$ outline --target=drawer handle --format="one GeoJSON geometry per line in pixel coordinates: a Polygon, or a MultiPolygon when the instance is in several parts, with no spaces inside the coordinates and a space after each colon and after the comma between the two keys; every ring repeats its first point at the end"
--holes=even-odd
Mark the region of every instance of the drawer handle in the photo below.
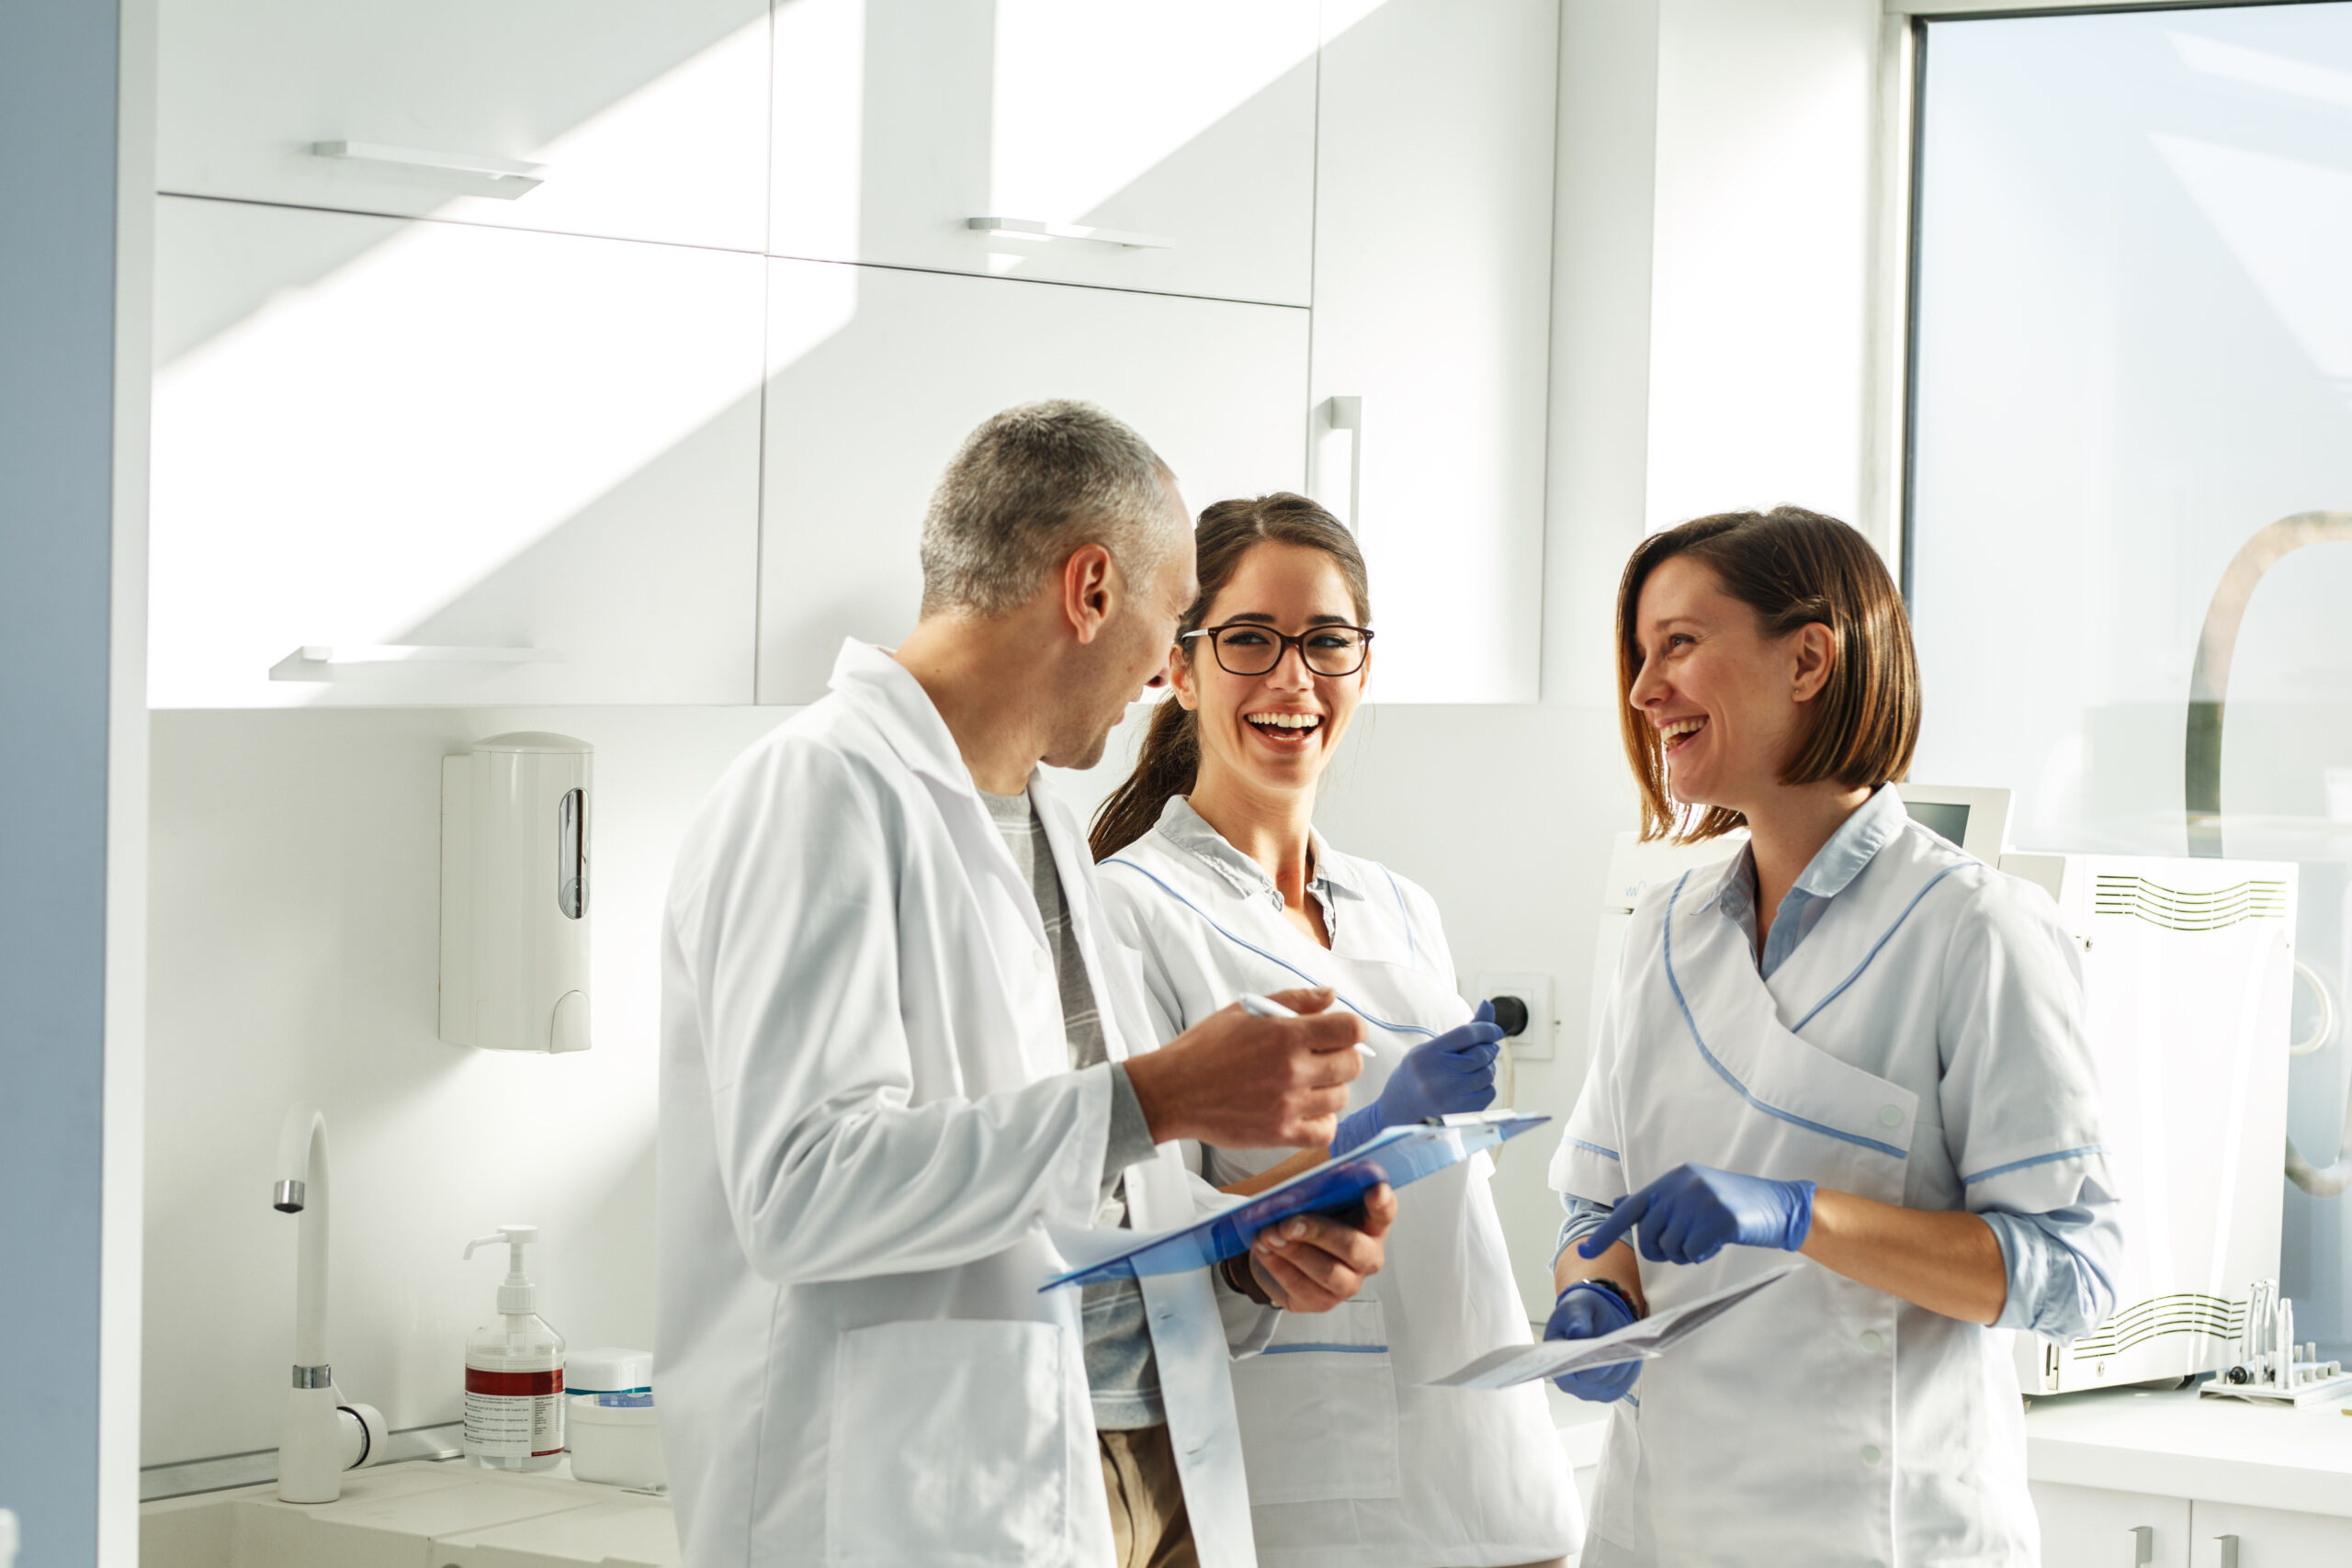
{"type": "Polygon", "coordinates": [[[2234,1534],[2224,1534],[2215,1538],[2221,1547],[2219,1568],[2239,1568],[2240,1559],[2240,1538],[2234,1534]]]}
{"type": "Polygon", "coordinates": [[[2133,1555],[2131,1561],[2134,1568],[2142,1568],[2153,1562],[2154,1557],[2153,1544],[2154,1532],[2151,1526],[2132,1527],[2130,1532],[2133,1540],[2133,1555]]]}
{"type": "Polygon", "coordinates": [[[563,662],[564,655],[558,650],[531,648],[422,645],[306,645],[292,651],[269,671],[269,680],[282,682],[332,682],[335,668],[360,665],[438,662],[481,665],[507,665],[539,662],[563,662]]]}
{"type": "Polygon", "coordinates": [[[1170,237],[1140,232],[997,216],[978,216],[967,219],[966,228],[997,235],[1087,242],[1130,249],[1172,249],[1174,243],[1170,237]]]}
{"type": "Polygon", "coordinates": [[[310,150],[320,157],[475,175],[492,181],[497,188],[488,193],[503,199],[516,199],[543,183],[545,165],[486,155],[436,152],[362,141],[337,140],[314,142],[310,150]]]}

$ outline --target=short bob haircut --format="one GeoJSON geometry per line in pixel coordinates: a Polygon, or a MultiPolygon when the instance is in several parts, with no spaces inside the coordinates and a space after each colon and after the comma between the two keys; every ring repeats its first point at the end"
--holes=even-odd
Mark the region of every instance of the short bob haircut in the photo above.
{"type": "Polygon", "coordinates": [[[1723,591],[1755,612],[1761,633],[1775,640],[1815,622],[1830,629],[1836,652],[1827,682],[1815,699],[1812,730],[1781,774],[1791,786],[1833,780],[1850,788],[1873,788],[1906,775],[1916,749],[1921,713],[1920,682],[1905,604],[1880,556],[1857,531],[1835,518],[1784,505],[1768,513],[1729,513],[1694,519],[1651,536],[1634,549],[1623,573],[1617,603],[1618,668],[1623,743],[1642,795],[1644,840],[1670,836],[1684,843],[1712,839],[1744,824],[1742,814],[1719,805],[1699,811],[1670,799],[1661,739],[1630,698],[1643,664],[1635,624],[1643,585],[1662,562],[1684,555],[1707,567],[1723,591]]]}

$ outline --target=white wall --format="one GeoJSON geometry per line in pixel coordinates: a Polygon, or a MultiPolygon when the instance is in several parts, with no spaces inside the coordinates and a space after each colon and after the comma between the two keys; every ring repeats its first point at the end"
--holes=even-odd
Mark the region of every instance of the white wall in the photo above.
{"type": "Polygon", "coordinates": [[[458,1418],[463,1337],[492,1314],[499,1258],[459,1258],[464,1242],[508,1221],[544,1226],[537,1269],[548,1316],[573,1345],[650,1346],[659,912],[675,842],[695,806],[729,761],[793,710],[745,708],[173,712],[154,714],[143,1464],[275,1447],[291,1349],[294,1222],[267,1202],[277,1128],[288,1104],[311,1099],[326,1112],[334,1190],[329,1352],[345,1393],[382,1407],[395,1429],[458,1418]],[[593,742],[592,1051],[565,1057],[477,1051],[437,1040],[439,758],[479,737],[518,728],[558,730],[593,742]]]}
{"type": "Polygon", "coordinates": [[[1617,570],[1642,533],[1710,512],[1794,502],[1849,519],[1888,550],[1894,534],[1884,477],[1896,428],[1881,406],[1890,271],[1879,252],[1885,94],[1900,92],[1901,77],[1880,69],[1888,41],[1877,0],[1563,0],[1556,182],[1543,698],[1547,702],[1609,707],[1615,699],[1609,627],[1617,570]]]}

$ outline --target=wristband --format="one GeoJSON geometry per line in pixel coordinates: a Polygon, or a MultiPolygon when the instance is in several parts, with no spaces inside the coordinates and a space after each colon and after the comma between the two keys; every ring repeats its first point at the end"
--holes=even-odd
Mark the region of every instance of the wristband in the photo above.
{"type": "Polygon", "coordinates": [[[1227,1285],[1236,1292],[1261,1306],[1281,1309],[1258,1283],[1250,1268],[1247,1254],[1223,1259],[1217,1267],[1227,1285]]]}
{"type": "MultiPolygon", "coordinates": [[[[1600,1277],[1589,1277],[1573,1282],[1560,1292],[1560,1297],[1565,1297],[1566,1291],[1581,1285],[1592,1286],[1607,1292],[1623,1304],[1634,1321],[1640,1321],[1645,1314],[1637,1306],[1628,1291],[1613,1280],[1600,1277]]],[[[1555,1298],[1556,1309],[1558,1298],[1555,1298]]]]}

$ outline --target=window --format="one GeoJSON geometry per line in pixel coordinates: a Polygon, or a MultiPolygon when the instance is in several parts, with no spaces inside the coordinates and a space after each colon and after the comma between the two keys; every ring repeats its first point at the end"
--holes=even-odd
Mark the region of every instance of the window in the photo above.
{"type": "MultiPolygon", "coordinates": [[[[1915,778],[2014,786],[2020,847],[2293,860],[2302,864],[2296,953],[2315,978],[2298,984],[2294,1029],[2314,1030],[2324,985],[2342,1019],[2352,973],[2352,4],[2294,5],[1952,21],[1928,28],[1923,83],[1907,572],[1927,687],[1927,723],[1915,778]]],[[[2321,1201],[2290,1190],[2282,1265],[2301,1332],[2334,1346],[2352,1341],[2352,1198],[2321,1201]]],[[[2346,1100],[2346,1032],[2339,1022],[2329,1047],[2292,1063],[2290,1133],[2315,1164],[2335,1157],[2346,1100]]]]}

